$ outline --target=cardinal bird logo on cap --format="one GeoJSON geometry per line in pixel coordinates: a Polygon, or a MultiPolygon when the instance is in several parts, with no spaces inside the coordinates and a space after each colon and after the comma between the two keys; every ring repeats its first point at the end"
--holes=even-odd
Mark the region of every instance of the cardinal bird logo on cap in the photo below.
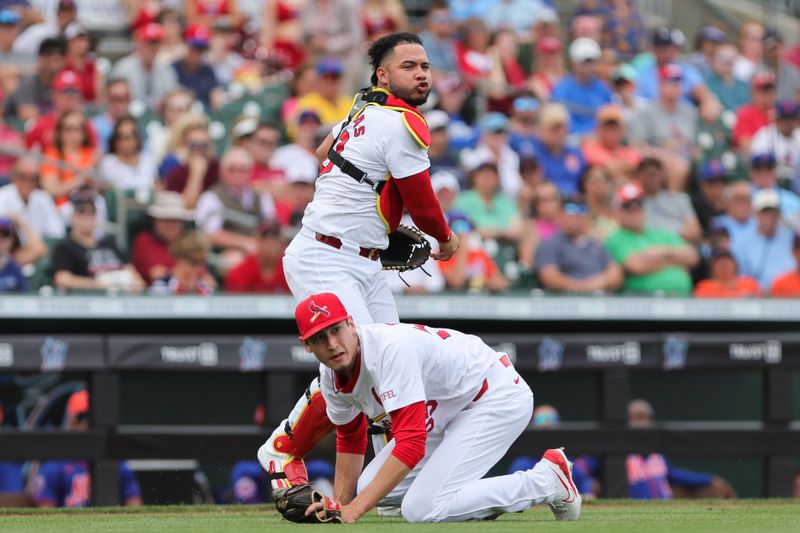
{"type": "Polygon", "coordinates": [[[327,306],[320,306],[312,300],[309,305],[309,310],[313,315],[310,320],[311,323],[314,323],[320,315],[324,315],[326,317],[330,317],[331,315],[330,311],[328,310],[327,306]]]}

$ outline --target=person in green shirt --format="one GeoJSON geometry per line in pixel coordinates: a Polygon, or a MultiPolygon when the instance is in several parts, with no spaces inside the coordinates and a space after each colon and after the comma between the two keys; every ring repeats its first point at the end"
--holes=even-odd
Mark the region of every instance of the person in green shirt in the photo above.
{"type": "Polygon", "coordinates": [[[470,172],[469,177],[471,189],[460,193],[455,202],[454,208],[467,216],[474,225],[481,237],[485,239],[497,239],[514,242],[518,242],[522,235],[522,223],[518,207],[515,201],[500,190],[500,181],[498,167],[491,163],[482,163],[470,172]]]}
{"type": "Polygon", "coordinates": [[[620,228],[610,235],[604,244],[616,261],[623,266],[625,272],[624,291],[637,293],[652,294],[659,291],[678,296],[690,296],[692,289],[692,283],[689,271],[699,260],[699,256],[694,247],[688,244],[678,235],[661,229],[646,227],[643,206],[644,193],[639,183],[631,182],[620,187],[616,192],[615,199],[619,208],[619,218],[620,228]]]}

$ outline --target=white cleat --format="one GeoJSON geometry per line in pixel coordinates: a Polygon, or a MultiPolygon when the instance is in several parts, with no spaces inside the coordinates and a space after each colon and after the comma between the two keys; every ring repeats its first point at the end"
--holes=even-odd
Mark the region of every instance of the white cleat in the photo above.
{"type": "Polygon", "coordinates": [[[557,520],[573,521],[579,519],[581,511],[582,499],[572,479],[572,464],[567,458],[562,448],[546,450],[541,460],[551,471],[554,477],[555,489],[555,499],[550,506],[557,520]]]}

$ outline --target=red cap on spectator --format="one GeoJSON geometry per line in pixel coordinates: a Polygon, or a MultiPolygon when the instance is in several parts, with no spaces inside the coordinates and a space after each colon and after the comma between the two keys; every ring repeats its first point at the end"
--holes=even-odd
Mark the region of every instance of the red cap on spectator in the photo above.
{"type": "Polygon", "coordinates": [[[90,411],[89,410],[89,394],[87,390],[81,390],[72,394],[69,398],[67,403],[66,410],[69,416],[73,416],[90,411]]]}
{"type": "Polygon", "coordinates": [[[340,300],[335,294],[329,292],[325,293],[313,294],[298,304],[295,311],[295,316],[300,335],[300,339],[304,341],[320,331],[336,323],[350,318],[344,306],[340,300]]]}
{"type": "Polygon", "coordinates": [[[150,23],[137,30],[136,35],[136,40],[143,42],[160,42],[164,36],[164,31],[162,25],[155,23],[150,23]]]}
{"type": "Polygon", "coordinates": [[[630,182],[618,188],[615,194],[615,198],[617,205],[621,206],[633,200],[641,200],[644,196],[644,192],[640,184],[636,182],[630,182]]]}
{"type": "Polygon", "coordinates": [[[192,24],[185,30],[185,38],[188,44],[195,47],[208,47],[211,35],[208,27],[198,24],[192,24]]]}
{"type": "Polygon", "coordinates": [[[680,65],[676,63],[669,63],[662,66],[658,71],[660,80],[679,81],[683,79],[683,71],[680,65]]]}
{"type": "Polygon", "coordinates": [[[761,88],[768,87],[774,87],[776,83],[776,79],[774,73],[770,71],[762,71],[757,73],[752,77],[752,81],[753,87],[761,88]]]}
{"type": "Polygon", "coordinates": [[[62,91],[71,89],[74,90],[81,90],[81,84],[77,75],[71,70],[62,70],[55,77],[52,84],[52,89],[56,91],[62,91]]]}
{"type": "Polygon", "coordinates": [[[555,37],[549,36],[543,38],[538,41],[537,46],[537,51],[540,53],[552,53],[560,51],[562,49],[562,45],[559,39],[555,37]]]}

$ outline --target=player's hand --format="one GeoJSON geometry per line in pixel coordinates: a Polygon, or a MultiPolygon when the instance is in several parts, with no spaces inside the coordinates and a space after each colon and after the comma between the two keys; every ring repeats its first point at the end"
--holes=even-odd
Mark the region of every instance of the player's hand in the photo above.
{"type": "Polygon", "coordinates": [[[459,240],[457,235],[451,231],[451,238],[445,242],[439,242],[439,249],[440,250],[430,255],[436,260],[443,261],[448,261],[459,248],[459,240]]]}
{"type": "MultiPolygon", "coordinates": [[[[355,523],[360,516],[351,505],[341,505],[341,518],[343,523],[355,523]]],[[[317,513],[320,519],[324,519],[325,517],[324,502],[317,502],[308,506],[304,514],[309,517],[313,513],[317,513]]]]}

